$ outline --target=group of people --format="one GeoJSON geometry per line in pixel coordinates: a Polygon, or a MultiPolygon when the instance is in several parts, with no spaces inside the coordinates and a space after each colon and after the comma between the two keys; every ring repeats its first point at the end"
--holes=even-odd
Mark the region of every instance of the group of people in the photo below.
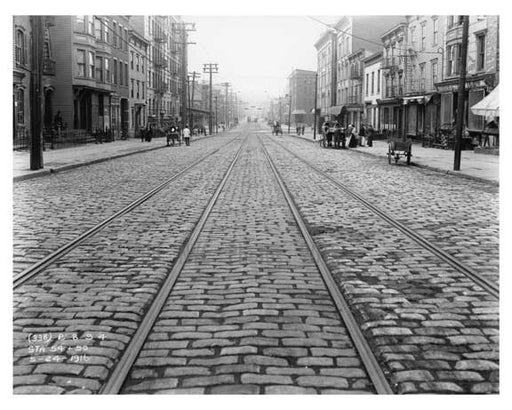
{"type": "MultiPolygon", "coordinates": [[[[180,146],[183,140],[186,146],[190,146],[190,138],[192,133],[187,123],[183,129],[176,125],[172,125],[163,130],[159,131],[164,133],[166,137],[167,146],[173,146],[178,142],[180,146]]],[[[152,139],[159,130],[152,125],[148,125],[140,130],[140,134],[141,142],[151,142],[152,139]]],[[[195,127],[194,131],[194,135],[198,135],[199,131],[195,127]]]]}
{"type": "Polygon", "coordinates": [[[296,127],[296,131],[297,135],[304,135],[305,129],[305,125],[303,124],[297,124],[296,127]]]}
{"type": "Polygon", "coordinates": [[[374,130],[372,126],[361,124],[358,131],[354,124],[350,124],[345,128],[341,127],[338,122],[326,123],[322,126],[323,141],[323,145],[328,147],[343,148],[354,148],[358,146],[366,146],[371,147],[373,144],[373,138],[374,130]]]}

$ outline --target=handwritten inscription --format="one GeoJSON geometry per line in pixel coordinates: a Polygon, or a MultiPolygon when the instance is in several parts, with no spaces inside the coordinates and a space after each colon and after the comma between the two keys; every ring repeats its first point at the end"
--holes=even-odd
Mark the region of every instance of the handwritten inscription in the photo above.
{"type": "Polygon", "coordinates": [[[71,332],[69,333],[49,333],[32,333],[27,336],[28,346],[27,348],[30,355],[30,363],[42,362],[65,363],[87,363],[90,359],[88,353],[91,344],[98,340],[102,341],[105,340],[105,334],[101,333],[88,333],[80,334],[71,332]]]}

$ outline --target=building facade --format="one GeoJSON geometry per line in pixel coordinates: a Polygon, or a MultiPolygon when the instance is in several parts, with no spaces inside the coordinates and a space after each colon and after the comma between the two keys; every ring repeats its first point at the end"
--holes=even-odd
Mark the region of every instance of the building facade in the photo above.
{"type": "Polygon", "coordinates": [[[381,74],[382,52],[378,52],[362,60],[364,68],[363,77],[364,84],[363,89],[364,119],[364,123],[372,126],[374,130],[380,130],[380,113],[377,101],[382,98],[381,89],[381,74]]]}
{"type": "MultiPolygon", "coordinates": [[[[477,116],[472,113],[470,107],[477,103],[493,90],[499,84],[499,16],[469,16],[469,26],[466,77],[465,92],[464,124],[470,134],[479,134],[485,126],[485,119],[481,116],[477,116]]],[[[443,77],[435,84],[437,91],[440,95],[440,129],[446,129],[452,127],[456,118],[458,101],[458,83],[460,75],[460,52],[462,40],[462,16],[443,16],[446,20],[445,24],[443,77]]]]}
{"type": "Polygon", "coordinates": [[[294,69],[288,78],[288,88],[291,95],[291,124],[306,124],[309,126],[313,125],[314,117],[313,111],[315,107],[315,92],[316,72],[307,70],[294,69]]]}
{"type": "Polygon", "coordinates": [[[13,148],[25,147],[30,129],[30,97],[31,65],[29,48],[31,39],[31,24],[29,16],[13,16],[13,53],[12,57],[13,61],[13,94],[12,98],[13,104],[13,148]]]}
{"type": "MultiPolygon", "coordinates": [[[[57,136],[87,142],[87,138],[75,138],[108,131],[114,139],[127,135],[134,135],[149,123],[163,128],[171,122],[179,122],[186,108],[183,104],[186,91],[186,31],[180,18],[176,16],[144,16],[59,15],[55,16],[39,16],[43,22],[42,37],[42,68],[43,135],[50,134],[53,142],[55,135],[55,119],[58,112],[63,121],[57,136]]],[[[13,138],[15,147],[20,146],[19,141],[27,138],[30,131],[30,97],[31,75],[40,68],[31,66],[31,16],[13,16],[13,138]]]]}
{"type": "Polygon", "coordinates": [[[352,124],[359,126],[363,120],[364,108],[362,99],[363,71],[362,60],[376,52],[381,50],[380,35],[399,21],[405,20],[403,16],[343,16],[337,21],[332,30],[326,31],[315,44],[317,51],[319,85],[318,106],[321,111],[321,122],[327,119],[336,120],[344,125],[352,124]]]}

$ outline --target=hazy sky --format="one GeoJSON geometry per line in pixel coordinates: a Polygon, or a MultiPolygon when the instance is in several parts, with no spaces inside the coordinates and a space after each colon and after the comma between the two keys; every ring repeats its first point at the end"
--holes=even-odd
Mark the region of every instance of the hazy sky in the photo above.
{"type": "MultiPolygon", "coordinates": [[[[284,94],[287,82],[287,78],[293,69],[316,70],[316,51],[314,44],[325,30],[325,26],[304,15],[299,16],[183,16],[185,22],[196,22],[196,32],[190,32],[190,40],[196,45],[189,45],[189,72],[200,72],[202,79],[209,80],[209,75],[203,73],[203,63],[218,63],[219,73],[213,76],[213,83],[230,82],[234,91],[240,91],[241,99],[257,104],[269,98],[284,94]]],[[[314,17],[329,23],[334,22],[332,17],[314,17]]]]}

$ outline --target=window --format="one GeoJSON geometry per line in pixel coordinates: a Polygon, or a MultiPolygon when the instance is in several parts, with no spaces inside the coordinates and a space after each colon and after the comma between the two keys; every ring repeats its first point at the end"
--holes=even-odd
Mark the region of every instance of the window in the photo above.
{"type": "Polygon", "coordinates": [[[125,27],[124,32],[124,41],[122,43],[123,47],[124,46],[123,48],[126,52],[128,49],[128,31],[125,27]]]}
{"type": "Polygon", "coordinates": [[[18,64],[25,65],[26,63],[26,54],[27,56],[26,48],[26,44],[25,33],[21,30],[17,30],[16,35],[16,47],[15,54],[16,61],[18,64]]]}
{"type": "Polygon", "coordinates": [[[96,68],[95,66],[96,74],[96,80],[102,82],[103,82],[103,58],[101,57],[96,57],[96,68]]]}
{"type": "Polygon", "coordinates": [[[432,86],[434,86],[436,82],[437,84],[438,78],[437,80],[438,66],[438,60],[436,59],[431,61],[432,82],[432,86]]]}
{"type": "Polygon", "coordinates": [[[411,27],[410,30],[410,34],[411,46],[414,48],[416,44],[416,35],[415,37],[416,31],[416,27],[411,27]]]}
{"type": "Polygon", "coordinates": [[[420,91],[425,91],[425,81],[426,77],[425,76],[425,71],[426,63],[421,63],[420,65],[419,63],[420,75],[420,82],[419,87],[420,85],[420,91]]]}
{"type": "Polygon", "coordinates": [[[137,85],[136,98],[139,99],[140,97],[140,81],[138,80],[136,81],[137,85]]]}
{"type": "Polygon", "coordinates": [[[366,82],[365,91],[365,95],[368,96],[369,90],[369,75],[367,72],[366,77],[366,82]]]}
{"type": "Polygon", "coordinates": [[[381,76],[381,71],[379,68],[377,76],[377,93],[380,93],[381,76]]]}
{"type": "Polygon", "coordinates": [[[77,15],[75,19],[75,30],[76,32],[85,33],[85,16],[83,15],[77,15]]]}
{"type": "Polygon", "coordinates": [[[421,50],[425,50],[426,44],[426,22],[423,22],[421,25],[421,50]]]}
{"type": "Polygon", "coordinates": [[[95,17],[95,22],[94,26],[95,30],[95,36],[97,40],[101,40],[102,29],[101,20],[95,17]]]}
{"type": "Polygon", "coordinates": [[[79,77],[84,77],[86,76],[85,63],[85,50],[77,50],[76,58],[77,64],[77,71],[76,75],[79,77]]]}
{"type": "Polygon", "coordinates": [[[135,52],[131,51],[130,67],[133,71],[134,68],[134,53],[135,52]]]}
{"type": "Polygon", "coordinates": [[[110,69],[109,58],[105,58],[104,60],[105,76],[105,82],[111,82],[111,78],[110,76],[111,74],[110,69]]]}
{"type": "Polygon", "coordinates": [[[459,46],[460,45],[457,44],[450,46],[447,47],[447,75],[449,76],[458,74],[459,66],[458,62],[459,58],[459,46]]]}
{"type": "Polygon", "coordinates": [[[125,77],[125,85],[128,85],[128,63],[125,63],[125,73],[124,71],[125,77]]]}
{"type": "Polygon", "coordinates": [[[454,16],[447,16],[447,27],[448,29],[453,27],[454,23],[454,16]]]}
{"type": "Polygon", "coordinates": [[[106,43],[110,43],[109,28],[109,20],[107,19],[105,19],[103,23],[104,27],[104,40],[106,43]]]}
{"type": "Polygon", "coordinates": [[[91,35],[95,35],[95,31],[94,18],[93,16],[88,16],[88,29],[87,33],[91,35]]]}
{"type": "Polygon", "coordinates": [[[144,73],[144,56],[142,56],[141,59],[141,72],[144,73]]]}
{"type": "Polygon", "coordinates": [[[372,71],[371,76],[371,94],[374,95],[374,87],[375,77],[375,73],[376,72],[372,71]]]}
{"type": "Polygon", "coordinates": [[[134,96],[134,80],[133,77],[131,80],[130,95],[132,99],[134,96]]]}
{"type": "Polygon", "coordinates": [[[477,35],[476,41],[477,43],[477,70],[480,71],[484,70],[485,64],[485,34],[484,34],[477,35]]]}
{"type": "Polygon", "coordinates": [[[113,47],[116,48],[118,47],[117,27],[117,24],[114,20],[112,23],[113,30],[112,28],[112,37],[113,47]]]}
{"type": "Polygon", "coordinates": [[[122,32],[122,27],[120,24],[118,28],[119,29],[118,32],[118,40],[119,42],[118,46],[121,50],[123,47],[122,38],[123,30],[122,32]]]}
{"type": "Polygon", "coordinates": [[[136,56],[136,69],[139,73],[140,69],[140,58],[138,54],[136,56]]]}
{"type": "Polygon", "coordinates": [[[24,106],[24,90],[20,88],[16,90],[16,112],[17,116],[16,116],[18,125],[19,124],[23,124],[25,123],[24,106]]]}
{"type": "Polygon", "coordinates": [[[145,99],[145,82],[142,82],[142,99],[145,99]]]}
{"type": "Polygon", "coordinates": [[[89,62],[88,60],[89,66],[88,77],[91,78],[95,78],[95,69],[94,60],[95,62],[94,54],[93,52],[89,52],[89,62]]]}
{"type": "Polygon", "coordinates": [[[116,84],[118,83],[118,64],[116,59],[114,59],[113,62],[113,83],[116,84]]]}
{"type": "Polygon", "coordinates": [[[438,18],[436,17],[434,18],[433,19],[433,30],[432,45],[434,46],[438,44],[438,30],[439,32],[438,18]]]}
{"type": "Polygon", "coordinates": [[[119,85],[123,85],[124,83],[123,68],[123,64],[120,60],[119,63],[119,85]]]}

